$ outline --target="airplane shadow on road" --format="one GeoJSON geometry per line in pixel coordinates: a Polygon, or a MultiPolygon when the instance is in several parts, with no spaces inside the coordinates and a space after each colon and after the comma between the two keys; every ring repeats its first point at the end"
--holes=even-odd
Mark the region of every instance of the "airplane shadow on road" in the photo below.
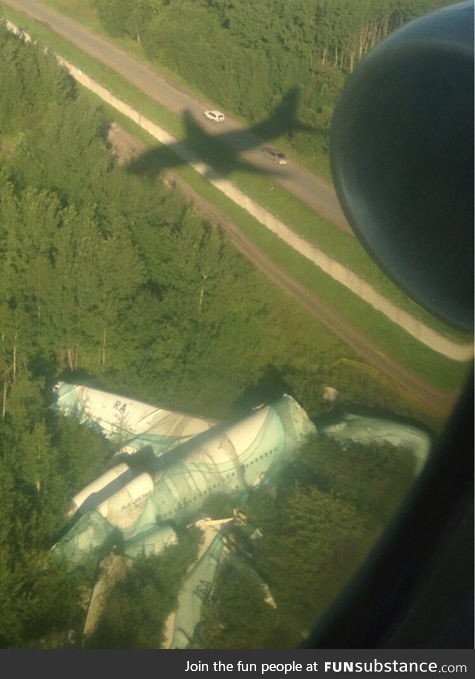
{"type": "MultiPolygon", "coordinates": [[[[207,131],[189,110],[183,111],[184,139],[168,145],[160,145],[132,160],[127,167],[131,173],[153,178],[165,170],[191,163],[195,164],[204,163],[207,167],[205,174],[206,178],[215,179],[228,176],[232,173],[241,170],[252,173],[283,176],[287,173],[284,167],[274,164],[273,159],[262,154],[262,162],[258,156],[255,162],[241,157],[242,153],[261,147],[265,143],[284,136],[289,137],[299,130],[312,131],[313,128],[298,122],[297,113],[299,93],[297,87],[290,89],[279,104],[266,119],[246,129],[228,129],[214,134],[207,131]]],[[[217,127],[222,123],[214,123],[217,127]]]]}

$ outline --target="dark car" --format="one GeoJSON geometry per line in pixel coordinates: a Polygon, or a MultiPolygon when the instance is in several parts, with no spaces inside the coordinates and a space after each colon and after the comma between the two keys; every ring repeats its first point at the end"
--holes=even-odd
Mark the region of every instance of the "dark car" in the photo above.
{"type": "Polygon", "coordinates": [[[287,159],[284,153],[275,148],[266,146],[261,149],[263,153],[270,157],[276,164],[283,165],[287,164],[287,159]]]}

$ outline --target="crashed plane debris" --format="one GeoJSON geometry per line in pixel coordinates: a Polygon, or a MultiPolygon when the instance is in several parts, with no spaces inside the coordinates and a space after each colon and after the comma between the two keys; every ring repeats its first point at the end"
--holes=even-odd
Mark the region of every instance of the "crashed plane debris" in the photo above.
{"type": "Polygon", "coordinates": [[[121,451],[131,454],[136,463],[131,466],[122,461],[83,489],[73,499],[70,515],[79,517],[70,530],[53,546],[53,552],[63,555],[70,563],[79,563],[85,556],[111,542],[121,542],[125,553],[158,553],[175,540],[175,534],[169,523],[186,523],[198,514],[206,498],[215,493],[238,493],[261,484],[280,460],[294,453],[308,435],[316,430],[306,413],[292,397],[285,395],[272,405],[262,406],[238,422],[217,424],[212,421],[166,411],[85,387],[61,383],[56,390],[58,396],[56,406],[63,414],[75,414],[81,421],[97,424],[107,437],[123,442],[121,451]]]}
{"type": "MultiPolygon", "coordinates": [[[[101,574],[94,588],[84,631],[86,637],[94,631],[106,598],[117,580],[139,555],[156,555],[179,540],[175,527],[194,525],[204,533],[197,558],[190,566],[182,584],[176,608],[166,620],[163,648],[187,648],[193,644],[203,605],[209,598],[218,569],[228,559],[235,556],[248,564],[253,577],[258,579],[264,601],[274,608],[276,604],[267,585],[252,568],[252,560],[243,553],[236,536],[239,531],[249,531],[245,514],[235,509],[233,517],[217,520],[201,517],[205,500],[214,493],[240,494],[269,480],[280,463],[293,456],[308,436],[318,431],[300,405],[290,395],[284,395],[274,403],[256,408],[246,417],[236,422],[222,423],[167,410],[84,386],[61,382],[55,388],[57,411],[96,428],[117,445],[118,451],[112,458],[112,467],[76,494],[72,502],[68,517],[75,523],[52,548],[52,553],[65,558],[73,567],[92,555],[101,565],[101,574]],[[113,546],[120,547],[115,557],[111,552],[113,546]]],[[[387,443],[398,448],[403,447],[413,455],[416,474],[420,471],[429,453],[431,442],[429,435],[419,427],[392,419],[344,413],[317,426],[322,440],[329,437],[339,441],[344,447],[352,443],[387,443]]],[[[252,539],[258,539],[259,529],[253,529],[252,539]]]]}

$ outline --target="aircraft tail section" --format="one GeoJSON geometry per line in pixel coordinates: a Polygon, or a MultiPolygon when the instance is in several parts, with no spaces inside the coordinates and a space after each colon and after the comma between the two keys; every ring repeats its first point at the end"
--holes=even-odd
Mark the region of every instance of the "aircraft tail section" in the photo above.
{"type": "Polygon", "coordinates": [[[316,427],[310,419],[305,411],[295,399],[285,393],[282,398],[273,405],[282,422],[286,440],[285,449],[285,455],[293,455],[295,452],[308,436],[316,432],[316,427]]]}
{"type": "Polygon", "coordinates": [[[281,101],[275,108],[268,118],[252,127],[252,130],[260,139],[264,141],[290,134],[298,130],[307,129],[307,127],[298,121],[297,113],[299,92],[297,87],[292,87],[284,96],[281,101]]]}

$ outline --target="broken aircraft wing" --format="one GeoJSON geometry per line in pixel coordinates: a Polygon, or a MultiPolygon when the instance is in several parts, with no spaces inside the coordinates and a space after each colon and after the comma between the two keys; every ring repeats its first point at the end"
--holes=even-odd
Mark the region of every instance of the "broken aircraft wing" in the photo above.
{"type": "Polygon", "coordinates": [[[81,385],[59,382],[55,387],[56,407],[62,414],[76,417],[79,421],[98,427],[106,437],[117,443],[122,452],[133,453],[147,445],[151,445],[156,455],[214,426],[216,421],[209,419],[197,417],[151,405],[121,396],[81,385]]]}

